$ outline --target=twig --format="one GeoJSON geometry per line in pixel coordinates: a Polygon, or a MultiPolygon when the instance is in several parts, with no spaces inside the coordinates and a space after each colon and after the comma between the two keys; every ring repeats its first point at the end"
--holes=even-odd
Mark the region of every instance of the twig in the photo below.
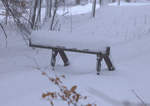
{"type": "Polygon", "coordinates": [[[1,0],[3,5],[4,6],[6,10],[9,10],[7,11],[11,14],[9,15],[12,16],[15,23],[20,31],[23,35],[22,36],[25,41],[26,45],[28,45],[27,40],[26,42],[26,37],[28,41],[30,33],[30,31],[25,27],[26,26],[22,24],[20,18],[15,15],[12,8],[10,6],[8,2],[9,1],[3,0],[1,0]],[[26,33],[25,34],[25,32],[26,32],[26,33]]]}
{"type": "Polygon", "coordinates": [[[1,27],[4,33],[6,39],[7,39],[7,35],[2,24],[0,22],[0,27],[1,27]]]}
{"type": "Polygon", "coordinates": [[[133,94],[138,98],[136,99],[139,99],[141,103],[145,106],[147,106],[142,98],[137,94],[135,90],[131,90],[133,94]]]}
{"type": "Polygon", "coordinates": [[[0,22],[0,26],[4,33],[6,42],[6,49],[7,47],[7,35],[4,28],[2,24],[0,22]]]}

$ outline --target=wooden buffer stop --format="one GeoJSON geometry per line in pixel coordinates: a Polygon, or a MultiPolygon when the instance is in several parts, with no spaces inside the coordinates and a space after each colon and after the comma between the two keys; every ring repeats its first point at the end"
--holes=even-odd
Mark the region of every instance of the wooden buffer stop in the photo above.
{"type": "MultiPolygon", "coordinates": [[[[97,75],[99,75],[101,70],[101,65],[103,58],[107,66],[109,71],[111,71],[115,70],[115,69],[110,59],[110,48],[109,46],[103,47],[103,49],[102,50],[98,49],[91,49],[91,47],[90,47],[84,43],[82,47],[78,46],[83,44],[79,42],[74,42],[74,40],[70,40],[72,41],[69,40],[73,38],[72,37],[64,40],[62,36],[57,41],[58,37],[56,34],[56,36],[52,36],[48,35],[49,36],[43,36],[42,34],[42,36],[37,33],[34,33],[34,34],[29,41],[29,46],[31,47],[47,49],[51,49],[52,51],[51,61],[51,65],[54,69],[56,61],[56,57],[59,53],[64,63],[64,66],[68,66],[69,64],[69,60],[66,54],[65,55],[65,51],[74,52],[90,54],[96,55],[97,56],[97,60],[96,67],[97,75]]],[[[65,37],[66,39],[66,36],[65,37]]]]}

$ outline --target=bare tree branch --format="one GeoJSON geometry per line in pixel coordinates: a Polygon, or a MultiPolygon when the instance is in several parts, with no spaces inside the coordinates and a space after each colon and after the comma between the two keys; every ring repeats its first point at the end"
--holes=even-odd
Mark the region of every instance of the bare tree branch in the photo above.
{"type": "Polygon", "coordinates": [[[136,99],[139,99],[141,103],[145,106],[147,106],[142,98],[137,94],[135,90],[131,90],[133,94],[138,98],[136,99]]]}
{"type": "Polygon", "coordinates": [[[7,39],[7,35],[5,30],[2,24],[0,22],[0,26],[4,33],[6,39],[7,39]]]}
{"type": "Polygon", "coordinates": [[[18,28],[22,34],[21,34],[26,44],[28,45],[27,41],[29,38],[30,33],[30,29],[26,27],[24,23],[22,23],[21,18],[21,16],[16,15],[14,9],[13,11],[12,5],[11,7],[8,0],[1,0],[3,5],[13,19],[18,28]]]}

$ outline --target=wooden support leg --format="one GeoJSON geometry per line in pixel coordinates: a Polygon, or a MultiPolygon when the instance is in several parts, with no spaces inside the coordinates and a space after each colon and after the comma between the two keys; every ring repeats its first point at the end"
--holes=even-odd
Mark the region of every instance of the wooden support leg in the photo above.
{"type": "Polygon", "coordinates": [[[106,55],[109,56],[110,54],[110,47],[107,47],[106,50],[106,55]]]}
{"type": "Polygon", "coordinates": [[[110,72],[111,71],[115,70],[115,69],[109,57],[110,53],[110,47],[107,47],[106,52],[106,54],[103,54],[104,59],[107,66],[110,72]]]}
{"type": "Polygon", "coordinates": [[[66,54],[65,54],[64,50],[59,50],[59,53],[64,63],[64,66],[68,66],[69,65],[69,61],[66,54]]]}
{"type": "Polygon", "coordinates": [[[53,49],[52,50],[52,54],[51,61],[51,65],[53,68],[54,69],[56,61],[56,57],[58,53],[58,51],[53,49]]]}
{"type": "Polygon", "coordinates": [[[105,55],[104,58],[104,59],[109,70],[110,71],[116,70],[115,69],[109,57],[110,56],[105,55]]]}
{"type": "Polygon", "coordinates": [[[99,75],[101,70],[101,67],[102,57],[103,59],[102,54],[97,54],[97,66],[96,64],[97,71],[97,75],[99,75]]]}

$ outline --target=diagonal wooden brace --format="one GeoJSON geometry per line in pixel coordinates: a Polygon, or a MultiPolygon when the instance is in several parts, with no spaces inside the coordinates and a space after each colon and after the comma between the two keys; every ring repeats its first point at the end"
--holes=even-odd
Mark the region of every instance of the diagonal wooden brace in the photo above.
{"type": "Polygon", "coordinates": [[[115,70],[115,69],[111,61],[109,56],[110,54],[110,47],[107,47],[106,50],[106,54],[103,54],[103,57],[106,64],[110,72],[111,71],[115,70]]]}
{"type": "Polygon", "coordinates": [[[64,63],[64,66],[68,66],[69,64],[69,59],[68,59],[66,54],[65,54],[64,50],[60,49],[59,52],[60,55],[64,63]]]}

